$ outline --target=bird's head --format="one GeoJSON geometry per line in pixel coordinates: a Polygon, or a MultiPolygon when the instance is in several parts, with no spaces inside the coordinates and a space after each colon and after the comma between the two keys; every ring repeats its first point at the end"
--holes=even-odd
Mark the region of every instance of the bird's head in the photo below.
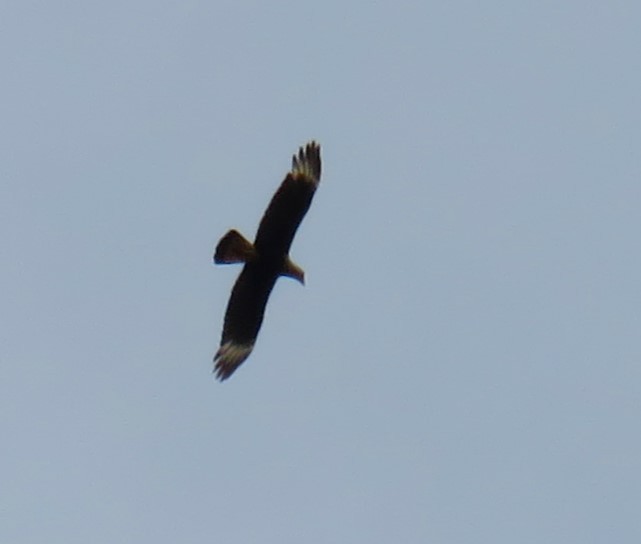
{"type": "Polygon", "coordinates": [[[296,280],[304,286],[305,284],[305,275],[304,271],[301,267],[296,264],[287,256],[285,261],[281,275],[285,276],[290,277],[296,280]]]}

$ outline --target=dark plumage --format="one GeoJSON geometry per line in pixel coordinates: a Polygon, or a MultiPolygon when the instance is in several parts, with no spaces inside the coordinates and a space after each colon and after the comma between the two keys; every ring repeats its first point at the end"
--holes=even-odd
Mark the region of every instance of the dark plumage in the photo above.
{"type": "Polygon", "coordinates": [[[220,346],[214,358],[216,375],[221,381],[227,379],[250,354],[261,326],[267,301],[277,279],[281,275],[291,277],[304,284],[304,271],[290,260],[288,253],[296,231],[310,206],[321,176],[320,146],[313,141],[299,149],[298,155],[294,155],[291,169],[275,194],[262,218],[253,244],[247,240],[236,230],[231,230],[225,234],[216,247],[214,258],[215,264],[246,263],[233,288],[226,312],[220,346]]]}

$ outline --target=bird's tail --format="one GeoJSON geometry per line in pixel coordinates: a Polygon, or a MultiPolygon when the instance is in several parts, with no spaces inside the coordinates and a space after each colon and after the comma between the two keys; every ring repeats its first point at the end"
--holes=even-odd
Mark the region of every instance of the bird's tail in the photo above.
{"type": "Polygon", "coordinates": [[[256,253],[254,246],[237,231],[232,229],[223,236],[218,243],[214,255],[214,262],[217,264],[224,264],[243,263],[251,260],[255,257],[256,253]]]}

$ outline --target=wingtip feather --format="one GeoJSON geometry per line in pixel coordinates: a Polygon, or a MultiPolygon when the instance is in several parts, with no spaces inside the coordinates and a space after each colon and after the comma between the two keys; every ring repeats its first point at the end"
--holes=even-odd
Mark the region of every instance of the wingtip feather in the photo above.
{"type": "Polygon", "coordinates": [[[220,346],[214,358],[215,365],[214,372],[218,380],[223,381],[230,377],[235,371],[247,358],[250,354],[254,346],[254,343],[248,345],[240,344],[236,344],[231,341],[228,341],[220,346]]]}
{"type": "Polygon", "coordinates": [[[312,140],[304,146],[300,147],[297,155],[294,155],[292,159],[292,168],[291,172],[293,176],[299,176],[317,186],[320,181],[321,171],[320,144],[312,140]]]}

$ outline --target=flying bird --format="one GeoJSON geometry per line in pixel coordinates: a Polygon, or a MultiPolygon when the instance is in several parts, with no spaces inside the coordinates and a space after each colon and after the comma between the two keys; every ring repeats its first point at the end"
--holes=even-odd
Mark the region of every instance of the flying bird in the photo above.
{"type": "Polygon", "coordinates": [[[243,268],[233,288],[226,310],[220,346],[214,358],[216,377],[222,381],[230,377],[251,353],[263,320],[266,305],[270,294],[279,276],[291,277],[304,285],[304,270],[290,259],[289,250],[296,232],[311,203],[321,177],[320,146],[312,141],[299,149],[298,154],[293,156],[291,169],[274,195],[262,218],[253,245],[236,230],[230,230],[218,241],[213,260],[217,264],[245,263],[243,268]]]}

